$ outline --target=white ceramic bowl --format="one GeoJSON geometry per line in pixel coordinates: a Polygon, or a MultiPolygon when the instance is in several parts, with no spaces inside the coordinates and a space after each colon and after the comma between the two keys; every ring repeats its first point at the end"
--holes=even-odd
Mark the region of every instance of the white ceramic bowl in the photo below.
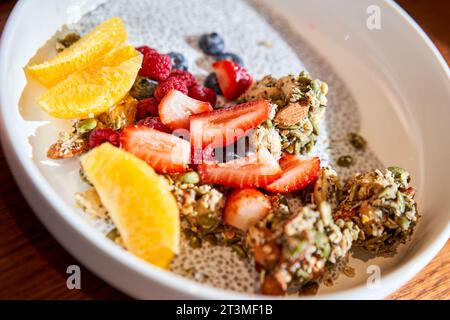
{"type": "MultiPolygon", "coordinates": [[[[349,86],[362,114],[362,131],[374,150],[384,163],[402,165],[412,173],[417,188],[419,209],[423,217],[412,241],[394,259],[378,262],[382,272],[381,286],[371,289],[366,286],[365,264],[358,267],[363,273],[356,279],[317,296],[316,298],[345,299],[383,298],[397,289],[423,268],[444,245],[450,234],[450,169],[450,136],[447,129],[450,119],[450,90],[449,69],[437,50],[417,24],[394,3],[380,0],[336,1],[281,0],[275,1],[264,1],[292,24],[293,28],[324,56],[349,86]],[[366,27],[367,9],[371,5],[379,6],[381,14],[381,29],[371,31],[366,27]]],[[[252,297],[201,285],[151,266],[119,248],[105,238],[74,209],[72,195],[68,192],[76,183],[66,178],[60,179],[61,170],[72,170],[76,176],[76,165],[50,168],[42,154],[35,153],[33,147],[48,145],[54,135],[42,140],[36,130],[46,122],[25,120],[19,111],[19,105],[33,104],[38,88],[28,88],[34,95],[22,94],[27,82],[22,69],[34,54],[63,24],[75,21],[98,1],[80,0],[21,0],[17,5],[10,17],[3,34],[0,49],[0,68],[1,136],[3,148],[15,177],[22,191],[40,219],[61,244],[85,265],[103,279],[131,296],[142,298],[202,298],[235,299],[252,297]]]]}

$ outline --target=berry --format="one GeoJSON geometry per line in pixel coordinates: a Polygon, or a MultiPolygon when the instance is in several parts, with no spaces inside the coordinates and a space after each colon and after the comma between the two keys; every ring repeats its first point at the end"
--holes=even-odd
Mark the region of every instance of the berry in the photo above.
{"type": "Polygon", "coordinates": [[[189,88],[189,94],[188,92],[189,97],[193,98],[200,101],[209,102],[212,107],[214,107],[215,106],[217,101],[217,97],[216,93],[212,89],[205,87],[201,85],[195,85],[189,88]]]}
{"type": "Polygon", "coordinates": [[[283,172],[280,178],[264,188],[267,190],[274,193],[288,193],[302,190],[312,183],[317,180],[320,172],[320,159],[316,157],[312,158],[304,158],[297,156],[287,154],[280,159],[280,165],[283,172]]]}
{"type": "Polygon", "coordinates": [[[189,72],[188,71],[180,70],[174,70],[170,73],[169,78],[175,77],[173,78],[178,78],[184,81],[185,81],[186,85],[188,88],[196,84],[197,82],[196,78],[189,72]]]}
{"type": "Polygon", "coordinates": [[[188,94],[188,88],[185,81],[176,77],[171,77],[164,81],[159,84],[156,89],[154,95],[157,100],[160,101],[172,90],[176,90],[181,92],[184,94],[188,94]]]}
{"type": "Polygon", "coordinates": [[[213,111],[213,112],[199,114],[190,116],[190,134],[192,145],[197,149],[203,149],[209,146],[214,147],[225,147],[235,142],[247,134],[249,129],[253,129],[269,118],[271,108],[270,103],[266,100],[258,100],[227,108],[213,111]]]}
{"type": "Polygon", "coordinates": [[[142,47],[138,47],[135,49],[145,56],[156,54],[159,54],[157,50],[149,47],[147,46],[140,46],[142,47]]]}
{"type": "Polygon", "coordinates": [[[137,108],[137,114],[136,116],[137,120],[145,119],[149,116],[154,116],[154,117],[158,116],[158,108],[159,102],[154,98],[149,98],[139,101],[137,108]]]}
{"type": "Polygon", "coordinates": [[[242,189],[240,190],[236,190],[231,193],[227,199],[223,215],[224,222],[228,225],[230,225],[244,232],[247,232],[249,228],[265,217],[270,213],[272,206],[268,198],[261,192],[255,189],[242,189]]]}
{"type": "Polygon", "coordinates": [[[225,98],[229,100],[235,100],[243,93],[252,85],[253,79],[245,68],[231,61],[227,60],[221,60],[213,64],[213,67],[217,75],[220,87],[222,91],[225,98]]]}
{"type": "Polygon", "coordinates": [[[171,70],[171,62],[170,57],[166,55],[154,54],[149,54],[144,56],[141,71],[140,69],[139,74],[141,76],[147,77],[153,80],[160,81],[167,79],[170,74],[171,70]]]}
{"type": "Polygon", "coordinates": [[[222,37],[220,36],[215,32],[209,34],[205,34],[200,37],[199,44],[200,49],[206,54],[209,55],[217,55],[222,53],[225,47],[224,41],[222,37]]]}
{"type": "Polygon", "coordinates": [[[155,89],[158,84],[159,83],[155,81],[145,77],[140,77],[138,76],[131,90],[130,91],[130,95],[136,99],[138,100],[142,100],[144,99],[153,97],[155,89]]]}
{"type": "Polygon", "coordinates": [[[187,171],[190,160],[190,156],[191,146],[188,142],[173,135],[162,132],[143,126],[131,126],[126,128],[121,132],[120,141],[123,149],[148,163],[157,173],[181,173],[187,171]]]}
{"type": "Polygon", "coordinates": [[[106,129],[97,129],[93,130],[89,136],[89,148],[92,149],[106,142],[108,142],[117,147],[121,146],[120,145],[120,137],[118,133],[112,129],[108,128],[104,128],[106,129]]]}
{"type": "Polygon", "coordinates": [[[219,95],[222,95],[222,91],[221,91],[216,73],[210,73],[206,78],[204,82],[204,86],[213,90],[219,95]]]}
{"type": "Polygon", "coordinates": [[[268,150],[263,148],[259,150],[257,154],[244,158],[235,160],[220,164],[204,162],[198,165],[197,170],[201,177],[201,181],[208,184],[217,184],[230,187],[239,188],[257,188],[264,187],[278,179],[282,173],[281,169],[277,161],[268,150]]]}
{"type": "Polygon", "coordinates": [[[171,52],[168,54],[171,59],[172,67],[173,70],[184,70],[184,71],[188,70],[188,64],[187,60],[183,54],[176,52],[171,52]]]}
{"type": "Polygon", "coordinates": [[[170,129],[174,130],[183,128],[188,130],[190,125],[189,119],[191,115],[193,115],[213,111],[213,109],[209,103],[197,100],[190,97],[176,90],[172,90],[164,96],[159,105],[159,114],[162,122],[170,129]]]}
{"type": "Polygon", "coordinates": [[[233,61],[235,63],[241,66],[245,65],[244,64],[242,59],[237,54],[231,53],[223,53],[216,56],[215,57],[216,61],[227,60],[233,61]]]}
{"type": "Polygon", "coordinates": [[[146,118],[141,120],[136,124],[140,125],[163,132],[167,133],[171,133],[172,131],[164,125],[161,121],[159,117],[148,117],[146,118]]]}
{"type": "Polygon", "coordinates": [[[149,55],[158,54],[160,53],[155,49],[151,48],[147,46],[140,46],[142,47],[138,47],[135,49],[145,56],[149,55]]]}

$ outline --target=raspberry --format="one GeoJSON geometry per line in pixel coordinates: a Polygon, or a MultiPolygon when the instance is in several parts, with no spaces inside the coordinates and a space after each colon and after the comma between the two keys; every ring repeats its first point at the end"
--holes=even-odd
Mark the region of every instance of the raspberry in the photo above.
{"type": "Polygon", "coordinates": [[[108,128],[104,129],[94,129],[89,136],[89,148],[92,149],[106,142],[108,142],[117,147],[121,146],[120,145],[120,136],[117,132],[112,129],[108,128]]]}
{"type": "Polygon", "coordinates": [[[152,80],[161,81],[167,79],[170,74],[171,70],[171,61],[170,57],[166,55],[154,54],[145,54],[143,60],[142,67],[139,72],[140,76],[151,78],[152,80]]]}
{"type": "Polygon", "coordinates": [[[183,93],[184,94],[188,94],[188,89],[185,81],[176,77],[171,77],[160,83],[159,84],[156,89],[154,95],[157,100],[160,101],[163,99],[166,94],[172,90],[177,90],[183,93]]]}
{"type": "Polygon", "coordinates": [[[142,125],[162,132],[168,133],[172,133],[170,129],[165,126],[161,121],[159,117],[148,117],[138,122],[138,125],[142,125]]]}
{"type": "Polygon", "coordinates": [[[196,99],[201,101],[208,102],[214,107],[216,104],[217,100],[217,96],[214,90],[208,88],[201,85],[195,85],[191,87],[190,86],[188,95],[192,98],[196,99]]]}
{"type": "Polygon", "coordinates": [[[137,120],[145,119],[146,117],[151,116],[158,116],[158,110],[159,102],[154,98],[148,98],[143,100],[139,101],[137,108],[137,112],[136,116],[137,120]]]}
{"type": "Polygon", "coordinates": [[[137,47],[136,50],[143,54],[145,56],[151,55],[154,54],[159,54],[157,50],[149,47],[147,46],[143,46],[141,47],[137,47]]]}
{"type": "Polygon", "coordinates": [[[170,73],[169,78],[175,77],[173,78],[178,78],[186,82],[187,87],[189,88],[197,83],[197,81],[195,77],[190,73],[186,71],[182,70],[174,70],[170,73]]]}

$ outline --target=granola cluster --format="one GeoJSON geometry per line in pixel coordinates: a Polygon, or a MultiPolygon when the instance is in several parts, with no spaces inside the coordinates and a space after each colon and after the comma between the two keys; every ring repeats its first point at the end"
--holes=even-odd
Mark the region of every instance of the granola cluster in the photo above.
{"type": "Polygon", "coordinates": [[[275,145],[274,150],[274,155],[278,157],[279,147],[283,151],[292,154],[307,154],[316,143],[319,132],[319,124],[324,116],[327,104],[327,98],[328,88],[327,84],[317,79],[313,80],[307,72],[303,71],[297,76],[290,75],[277,79],[271,76],[267,76],[253,84],[251,88],[240,97],[240,101],[252,101],[262,99],[268,99],[274,106],[275,115],[256,130],[257,141],[270,146],[275,145]],[[276,138],[279,142],[273,142],[276,138]]]}
{"type": "Polygon", "coordinates": [[[402,243],[409,239],[419,218],[416,208],[416,204],[414,199],[415,191],[409,184],[410,176],[405,170],[397,167],[391,167],[383,173],[377,170],[363,174],[357,174],[349,180],[343,190],[344,198],[334,215],[347,221],[352,221],[360,227],[361,231],[357,244],[372,252],[381,253],[392,251],[398,243],[402,243]]]}
{"type": "Polygon", "coordinates": [[[415,190],[409,186],[410,175],[403,169],[396,167],[388,168],[384,174],[378,170],[362,174],[357,174],[342,187],[336,172],[331,168],[323,167],[316,183],[294,196],[300,201],[299,209],[284,206],[284,210],[280,210],[280,206],[274,206],[272,213],[249,230],[247,237],[247,245],[261,274],[262,281],[261,289],[264,294],[277,295],[285,294],[291,289],[301,289],[328,279],[330,275],[338,275],[347,262],[349,252],[353,246],[359,246],[376,254],[382,254],[395,252],[397,244],[405,242],[411,236],[419,218],[414,200],[415,190]]]}
{"type": "Polygon", "coordinates": [[[248,245],[253,253],[257,266],[263,269],[261,290],[263,294],[278,295],[285,293],[290,287],[301,287],[311,282],[319,281],[330,268],[334,268],[341,259],[345,258],[358,234],[352,223],[346,223],[341,220],[335,223],[333,219],[330,205],[323,201],[319,207],[311,204],[303,207],[296,212],[287,214],[273,213],[251,228],[247,236],[248,245]]]}

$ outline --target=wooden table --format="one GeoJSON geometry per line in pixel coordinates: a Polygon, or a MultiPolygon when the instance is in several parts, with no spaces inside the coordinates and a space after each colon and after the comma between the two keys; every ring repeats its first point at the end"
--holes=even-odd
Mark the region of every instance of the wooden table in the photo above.
{"type": "MultiPolygon", "coordinates": [[[[86,269],[82,268],[82,290],[68,290],[66,286],[66,266],[79,263],[58,244],[46,230],[37,219],[21,194],[8,168],[3,154],[0,150],[0,299],[127,299],[127,297],[102,281],[86,269]]],[[[450,241],[432,262],[404,287],[389,297],[391,299],[450,299],[450,241]]],[[[447,60],[450,61],[450,27],[448,23],[448,14],[450,10],[450,3],[446,0],[400,0],[399,2],[419,23],[432,38],[447,60]]],[[[0,2],[0,32],[16,1],[8,0],[0,2]]]]}

